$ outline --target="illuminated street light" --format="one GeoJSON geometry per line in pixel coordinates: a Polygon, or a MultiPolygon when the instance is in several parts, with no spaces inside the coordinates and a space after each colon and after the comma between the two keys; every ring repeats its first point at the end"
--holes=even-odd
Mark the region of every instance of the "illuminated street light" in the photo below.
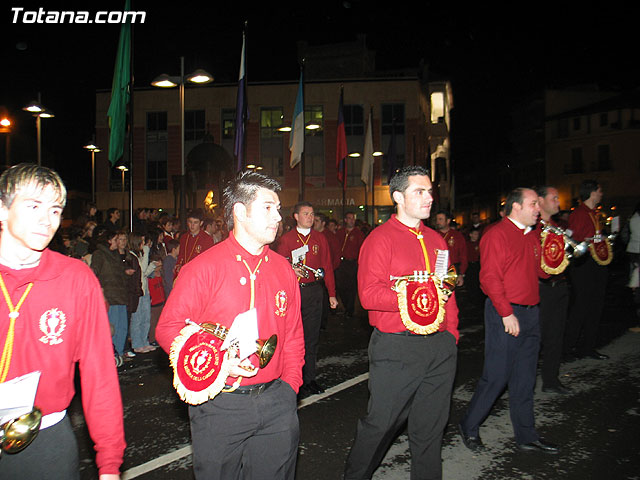
{"type": "MultiPolygon", "coordinates": [[[[95,153],[101,151],[99,147],[98,147],[93,143],[88,144],[83,147],[91,152],[92,170],[92,203],[96,204],[95,203],[95,153]]],[[[123,173],[124,175],[124,170],[123,173]]]]}
{"type": "Polygon", "coordinates": [[[38,101],[33,101],[23,108],[23,110],[32,113],[35,118],[36,116],[37,142],[37,161],[38,165],[41,165],[41,118],[51,118],[55,116],[51,111],[46,109],[40,102],[40,94],[38,94],[38,101]]]}
{"type": "Polygon", "coordinates": [[[180,152],[181,160],[180,199],[180,211],[179,215],[182,228],[186,228],[186,203],[185,196],[186,185],[184,143],[185,130],[184,111],[184,89],[185,81],[197,84],[204,84],[212,82],[214,80],[213,76],[204,70],[200,69],[185,77],[184,70],[184,57],[180,57],[180,76],[170,76],[166,74],[162,74],[155,78],[151,83],[152,86],[163,88],[179,87],[180,120],[181,132],[180,152]]]}

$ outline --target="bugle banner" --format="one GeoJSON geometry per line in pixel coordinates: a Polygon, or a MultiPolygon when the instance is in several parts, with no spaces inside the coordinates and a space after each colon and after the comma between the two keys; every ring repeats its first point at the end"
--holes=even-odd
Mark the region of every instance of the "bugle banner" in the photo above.
{"type": "Polygon", "coordinates": [[[557,233],[545,228],[541,233],[541,267],[543,271],[549,274],[560,274],[565,270],[569,263],[569,254],[567,253],[564,235],[557,233]]]}

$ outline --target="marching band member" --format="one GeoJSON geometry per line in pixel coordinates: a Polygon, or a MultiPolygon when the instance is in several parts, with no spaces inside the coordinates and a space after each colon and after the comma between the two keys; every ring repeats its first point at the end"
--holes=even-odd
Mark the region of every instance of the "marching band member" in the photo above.
{"type": "Polygon", "coordinates": [[[178,277],[181,267],[214,245],[214,241],[212,237],[203,230],[203,220],[201,211],[195,210],[188,213],[186,221],[188,231],[181,235],[179,239],[180,243],[179,253],[174,270],[174,278],[178,277]]]}
{"type": "Polygon", "coordinates": [[[97,278],[83,262],[51,251],[47,247],[59,226],[66,201],[66,190],[59,176],[50,169],[33,164],[20,164],[7,169],[0,177],[0,283],[3,299],[0,303],[0,342],[4,346],[0,367],[0,383],[37,371],[41,372],[34,404],[43,415],[38,436],[19,453],[2,453],[0,459],[0,478],[47,479],[80,479],[77,446],[70,420],[66,413],[75,392],[74,383],[75,367],[79,365],[82,400],[86,422],[97,453],[96,460],[100,480],[118,479],[125,446],[122,403],[104,297],[97,278]]]}
{"type": "Polygon", "coordinates": [[[361,246],[365,238],[364,234],[360,228],[356,227],[356,218],[354,212],[347,212],[344,216],[344,223],[342,227],[338,229],[336,233],[337,243],[340,247],[339,254],[340,258],[340,262],[335,271],[335,275],[338,293],[345,309],[345,315],[351,318],[354,314],[358,288],[357,284],[358,258],[361,246]]]}
{"type": "Polygon", "coordinates": [[[570,288],[565,270],[568,262],[564,260],[566,256],[564,237],[553,233],[543,231],[544,224],[558,227],[552,216],[559,212],[559,194],[557,189],[551,186],[540,186],[536,188],[540,210],[540,221],[536,227],[536,232],[539,237],[545,237],[541,247],[541,258],[543,269],[549,273],[555,273],[548,278],[539,278],[539,284],[540,302],[539,309],[541,333],[541,340],[542,366],[541,370],[542,384],[542,391],[563,394],[571,393],[571,390],[562,384],[559,379],[559,371],[562,355],[562,348],[567,315],[570,295],[570,288]]]}
{"type": "MultiPolygon", "coordinates": [[[[163,349],[173,355],[172,346],[180,337],[187,319],[196,324],[212,322],[231,328],[236,316],[255,310],[260,337],[277,336],[277,345],[272,358],[264,368],[257,369],[255,355],[244,359],[232,358],[229,378],[222,378],[223,385],[244,377],[243,381],[223,390],[213,398],[189,408],[195,478],[200,479],[271,478],[294,479],[299,432],[296,394],[302,382],[301,374],[304,355],[304,341],[300,313],[300,290],[296,276],[288,262],[268,246],[275,238],[279,220],[279,183],[257,172],[243,172],[224,189],[224,212],[231,232],[228,237],[184,266],[165,305],[156,330],[157,341],[163,349]]],[[[211,356],[203,355],[196,358],[185,384],[197,384],[217,367],[211,356]]]]}
{"type": "Polygon", "coordinates": [[[450,213],[445,211],[439,211],[436,215],[436,227],[438,231],[443,237],[449,250],[451,263],[456,267],[457,275],[457,286],[462,286],[464,283],[464,278],[468,267],[467,244],[463,234],[450,226],[452,218],[450,213]]]}
{"type": "Polygon", "coordinates": [[[599,352],[595,349],[598,338],[598,329],[603,310],[608,276],[608,264],[612,259],[612,251],[607,239],[599,238],[602,234],[602,226],[599,214],[595,209],[602,200],[603,193],[600,185],[594,180],[584,180],[580,186],[579,192],[582,203],[572,212],[569,218],[569,228],[575,241],[580,242],[586,239],[591,239],[590,244],[591,255],[585,255],[572,264],[569,273],[573,289],[573,301],[570,311],[565,338],[565,353],[569,354],[573,348],[578,357],[587,357],[600,360],[607,360],[608,356],[599,352]]]}
{"type": "Polygon", "coordinates": [[[308,270],[294,265],[294,269],[300,283],[301,294],[301,310],[305,344],[305,362],[302,370],[303,382],[301,389],[302,394],[315,394],[324,392],[323,388],[316,382],[316,361],[322,317],[323,303],[323,282],[328,291],[330,308],[334,310],[337,306],[336,292],[331,254],[328,242],[323,234],[313,229],[314,219],[314,210],[312,204],[308,202],[300,202],[294,206],[293,216],[296,222],[296,227],[283,235],[278,245],[278,253],[290,259],[295,265],[295,257],[299,256],[302,264],[314,270],[322,269],[324,273],[323,278],[318,278],[308,270]]]}
{"type": "Polygon", "coordinates": [[[558,453],[558,448],[540,438],[534,427],[533,398],[540,339],[538,307],[539,299],[538,277],[547,275],[540,268],[540,243],[537,235],[531,232],[537,221],[539,212],[538,195],[531,189],[518,188],[509,193],[506,200],[506,218],[484,233],[480,240],[481,260],[480,280],[482,289],[488,297],[485,304],[485,356],[483,372],[466,413],[459,425],[459,430],[465,446],[474,452],[484,447],[479,435],[479,427],[485,420],[499,395],[508,385],[511,419],[518,448],[524,451],[538,450],[547,453],[558,453]]]}
{"type": "Polygon", "coordinates": [[[417,289],[423,288],[424,297],[418,293],[418,300],[411,302],[409,293],[404,297],[411,305],[401,309],[399,295],[392,290],[391,276],[403,276],[417,270],[432,273],[439,261],[448,267],[447,246],[441,236],[422,222],[429,217],[432,203],[432,187],[427,170],[417,165],[401,169],[390,181],[390,193],[398,211],[387,222],[373,230],[364,241],[359,258],[358,289],[362,305],[368,312],[370,324],[374,327],[369,346],[369,385],[370,397],[367,415],[358,422],[356,437],[347,461],[345,479],[369,479],[383,458],[399,427],[407,420],[411,453],[411,478],[442,478],[441,451],[442,435],[448,419],[451,392],[456,368],[458,311],[454,294],[445,303],[439,290],[434,290],[432,281],[412,285],[417,289]],[[405,318],[413,310],[418,311],[418,317],[405,318]],[[418,326],[418,322],[425,319],[429,326],[418,326]]]}

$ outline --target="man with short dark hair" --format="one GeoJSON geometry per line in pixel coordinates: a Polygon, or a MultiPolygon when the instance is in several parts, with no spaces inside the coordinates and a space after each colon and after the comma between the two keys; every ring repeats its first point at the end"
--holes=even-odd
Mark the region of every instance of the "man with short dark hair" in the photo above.
{"type": "MultiPolygon", "coordinates": [[[[0,460],[0,478],[55,479],[63,480],[80,478],[77,446],[70,420],[66,412],[75,394],[75,372],[78,365],[84,413],[91,437],[95,443],[96,459],[100,480],[118,480],[125,447],[122,404],[104,298],[97,278],[82,261],[58,254],[47,248],[60,224],[66,200],[66,189],[57,173],[47,168],[32,164],[19,164],[8,169],[0,177],[0,285],[4,299],[0,304],[0,341],[4,346],[0,367],[0,384],[34,372],[41,372],[34,403],[43,415],[38,436],[20,452],[11,454],[2,453],[0,460]]],[[[0,409],[7,407],[3,402],[4,398],[0,398],[0,409]]],[[[24,398],[25,405],[33,400],[24,398]]]]}
{"type": "Polygon", "coordinates": [[[187,216],[187,231],[179,237],[180,247],[179,253],[174,270],[174,277],[177,277],[183,265],[184,265],[214,245],[212,237],[202,230],[203,222],[203,216],[201,211],[197,209],[189,212],[187,216]]]}
{"type": "Polygon", "coordinates": [[[523,451],[540,451],[546,453],[558,453],[558,448],[540,438],[534,427],[533,397],[540,340],[538,305],[539,301],[538,277],[544,275],[540,266],[540,245],[538,236],[532,232],[539,215],[538,195],[532,189],[518,188],[507,195],[505,213],[507,217],[484,233],[480,241],[481,263],[480,278],[481,288],[487,296],[484,315],[485,329],[485,356],[483,372],[466,413],[458,426],[465,446],[476,452],[484,447],[479,435],[479,427],[485,420],[497,399],[508,385],[511,419],[517,447],[523,451]]]}
{"type": "MultiPolygon", "coordinates": [[[[559,375],[559,369],[562,357],[563,341],[570,295],[570,288],[565,265],[562,271],[547,278],[539,278],[540,299],[541,351],[542,365],[541,369],[542,385],[542,391],[547,393],[568,394],[572,391],[560,382],[559,375]]],[[[552,217],[559,212],[559,191],[554,187],[545,185],[536,188],[540,210],[540,217],[541,221],[536,228],[536,234],[540,237],[545,224],[554,227],[559,227],[552,217]]],[[[561,253],[564,257],[564,248],[556,247],[561,253]]],[[[564,238],[561,245],[564,246],[564,238]]]]}
{"type": "Polygon", "coordinates": [[[398,210],[387,222],[373,230],[364,241],[359,258],[358,287],[362,305],[368,312],[369,323],[374,327],[369,346],[369,402],[366,416],[358,422],[356,437],[346,464],[345,480],[370,479],[400,429],[407,421],[411,458],[411,479],[442,479],[441,447],[443,432],[448,420],[452,387],[456,370],[458,311],[454,294],[448,295],[433,279],[440,265],[447,271],[448,257],[446,244],[440,235],[426,226],[423,221],[429,217],[432,203],[432,186],[427,169],[416,165],[398,170],[389,184],[390,194],[398,210]],[[408,293],[404,297],[393,289],[396,277],[411,275],[415,270],[430,274],[426,283],[415,282],[419,288],[425,288],[416,303],[408,293]],[[417,312],[416,322],[410,311],[417,312]]]}
{"type": "Polygon", "coordinates": [[[598,330],[603,311],[608,277],[608,265],[611,261],[613,254],[610,246],[604,235],[604,226],[600,214],[596,209],[603,197],[602,188],[596,180],[584,180],[579,189],[581,203],[569,216],[569,228],[572,232],[572,237],[577,243],[587,240],[591,243],[590,252],[574,260],[569,271],[573,292],[573,300],[570,311],[565,337],[565,352],[570,354],[573,348],[576,356],[602,360],[607,360],[608,356],[597,351],[598,330]]]}
{"type": "Polygon", "coordinates": [[[231,232],[227,239],[195,258],[184,266],[166,303],[156,330],[157,341],[165,351],[170,352],[187,320],[197,324],[216,323],[229,329],[238,315],[255,311],[260,338],[277,335],[277,346],[268,364],[260,369],[255,354],[245,359],[229,358],[231,369],[224,390],[204,403],[189,407],[195,479],[215,480],[257,478],[290,480],[294,479],[299,433],[296,394],[302,382],[302,366],[304,355],[304,341],[300,313],[300,294],[298,282],[290,264],[268,246],[275,238],[280,217],[279,182],[256,172],[246,171],[230,182],[223,192],[225,216],[231,232]],[[231,386],[235,379],[242,379],[240,386],[231,386]]]}
{"type": "Polygon", "coordinates": [[[457,286],[462,286],[464,283],[464,278],[468,267],[467,250],[466,240],[462,234],[457,230],[451,227],[452,216],[449,212],[442,210],[436,213],[436,227],[438,231],[443,237],[448,247],[450,254],[450,261],[455,267],[458,275],[457,280],[457,286]]]}
{"type": "Polygon", "coordinates": [[[294,206],[293,218],[296,222],[296,227],[283,235],[280,239],[277,252],[292,261],[300,286],[302,323],[304,329],[305,351],[305,362],[302,370],[303,382],[301,389],[301,395],[307,395],[321,393],[325,390],[316,382],[316,361],[322,318],[323,284],[327,288],[330,308],[335,309],[337,305],[336,292],[329,245],[324,235],[312,229],[314,222],[315,216],[312,204],[308,202],[300,202],[294,206]],[[319,269],[324,269],[324,277],[320,278],[313,273],[319,269]]]}
{"type": "Polygon", "coordinates": [[[120,222],[121,214],[118,208],[113,207],[106,210],[106,215],[107,219],[103,225],[103,228],[108,231],[118,231],[120,228],[120,222]]]}
{"type": "Polygon", "coordinates": [[[340,247],[339,255],[340,257],[340,263],[335,272],[336,278],[337,291],[344,307],[346,316],[351,318],[354,314],[356,301],[358,291],[357,284],[358,260],[360,249],[365,237],[363,233],[356,225],[356,215],[352,212],[345,212],[343,226],[336,231],[337,243],[340,247]]]}

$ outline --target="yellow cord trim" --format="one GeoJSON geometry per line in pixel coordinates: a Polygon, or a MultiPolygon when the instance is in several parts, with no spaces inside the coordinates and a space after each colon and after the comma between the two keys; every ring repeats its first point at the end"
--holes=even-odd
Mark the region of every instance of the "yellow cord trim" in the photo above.
{"type": "Polygon", "coordinates": [[[19,310],[33,286],[33,282],[29,283],[25,291],[22,295],[17,305],[14,307],[8,292],[1,274],[0,275],[0,285],[4,298],[9,310],[10,323],[1,358],[0,359],[0,383],[4,382],[8,374],[12,356],[15,333],[15,322],[19,314],[19,310]]]}

